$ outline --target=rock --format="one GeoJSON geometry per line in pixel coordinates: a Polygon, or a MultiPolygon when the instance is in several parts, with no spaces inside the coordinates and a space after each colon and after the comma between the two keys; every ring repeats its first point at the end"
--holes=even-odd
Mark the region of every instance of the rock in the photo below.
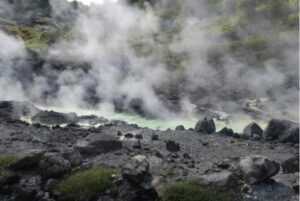
{"type": "Polygon", "coordinates": [[[16,170],[14,171],[21,170],[22,170],[34,167],[35,166],[37,166],[43,156],[45,152],[45,150],[41,149],[32,149],[34,150],[29,150],[19,154],[13,162],[9,165],[9,169],[16,170]]]}
{"type": "Polygon", "coordinates": [[[232,129],[225,127],[218,132],[218,133],[222,135],[229,136],[233,136],[234,133],[232,129]]]}
{"type": "Polygon", "coordinates": [[[188,153],[184,153],[183,156],[183,158],[187,159],[191,159],[191,157],[188,153]]]}
{"type": "Polygon", "coordinates": [[[253,122],[249,124],[244,128],[243,133],[243,135],[247,136],[249,138],[253,138],[255,134],[256,135],[261,136],[263,135],[263,131],[259,125],[254,122],[253,122]]]}
{"type": "Polygon", "coordinates": [[[246,182],[250,185],[254,185],[262,182],[265,181],[278,173],[280,169],[280,164],[267,158],[262,156],[248,156],[243,158],[239,161],[239,168],[240,168],[246,182]]]}
{"type": "Polygon", "coordinates": [[[97,201],[113,201],[115,200],[111,197],[106,195],[105,196],[101,196],[97,201]]]}
{"type": "Polygon", "coordinates": [[[151,183],[149,183],[148,188],[145,188],[138,185],[134,185],[129,182],[128,180],[124,179],[125,180],[121,180],[118,185],[118,197],[114,200],[117,201],[154,201],[158,200],[158,194],[156,190],[152,187],[150,187],[151,185],[151,183]]]}
{"type": "Polygon", "coordinates": [[[44,189],[44,190],[48,192],[52,192],[55,188],[59,181],[55,179],[49,179],[46,183],[44,189]]]}
{"type": "Polygon", "coordinates": [[[140,140],[144,138],[143,137],[142,134],[137,134],[136,133],[135,138],[140,140]]]}
{"type": "Polygon", "coordinates": [[[140,140],[137,141],[137,143],[136,141],[132,147],[135,149],[141,149],[142,148],[140,140]]]}
{"type": "Polygon", "coordinates": [[[16,183],[21,179],[21,176],[18,174],[12,172],[8,172],[6,175],[2,176],[0,176],[0,188],[1,190],[2,186],[15,184],[16,183]]]}
{"type": "Polygon", "coordinates": [[[284,143],[288,142],[295,143],[293,144],[299,143],[299,124],[297,124],[293,122],[285,120],[280,120],[272,119],[269,123],[265,130],[263,134],[264,139],[267,140],[277,140],[280,142],[284,142],[284,143]]]}
{"type": "Polygon", "coordinates": [[[172,152],[176,152],[180,151],[180,144],[175,142],[176,141],[169,140],[164,144],[166,144],[166,148],[167,150],[172,152]]]}
{"type": "Polygon", "coordinates": [[[123,135],[122,132],[118,131],[117,133],[117,137],[118,135],[119,137],[123,135]]]}
{"type": "Polygon", "coordinates": [[[185,127],[182,125],[180,125],[176,127],[175,130],[178,131],[185,131],[185,127]]]}
{"type": "Polygon", "coordinates": [[[199,133],[210,134],[212,134],[216,129],[215,124],[213,119],[209,119],[205,118],[204,119],[197,122],[195,127],[195,131],[199,133]]]}
{"type": "Polygon", "coordinates": [[[121,171],[124,178],[128,179],[131,183],[140,185],[145,179],[148,175],[150,166],[148,161],[147,161],[145,156],[140,155],[136,155],[138,156],[133,157],[130,161],[123,166],[121,171]]]}
{"type": "Polygon", "coordinates": [[[210,185],[214,186],[219,187],[230,189],[238,184],[238,180],[235,175],[231,172],[226,170],[223,171],[209,174],[204,175],[200,177],[202,183],[206,185],[210,185]]]}
{"type": "Polygon", "coordinates": [[[31,118],[32,121],[36,123],[41,123],[51,125],[67,124],[72,123],[77,123],[79,119],[76,113],[60,113],[52,111],[41,111],[39,112],[31,118]]]}
{"type": "Polygon", "coordinates": [[[80,153],[84,155],[96,155],[110,152],[118,150],[122,148],[123,147],[122,143],[118,138],[111,136],[103,134],[98,134],[94,136],[88,141],[78,141],[76,145],[76,149],[79,150],[80,153]]]}
{"type": "Polygon", "coordinates": [[[298,199],[296,195],[291,188],[283,184],[283,183],[274,182],[272,183],[262,183],[256,186],[252,189],[251,197],[250,200],[262,201],[297,201],[298,199]]]}
{"type": "Polygon", "coordinates": [[[43,177],[50,178],[56,177],[60,177],[67,173],[71,171],[71,165],[70,161],[65,158],[59,153],[45,153],[43,159],[39,162],[39,166],[41,170],[43,177]]]}
{"type": "Polygon", "coordinates": [[[151,137],[152,141],[156,141],[159,140],[159,136],[155,134],[154,133],[151,137]]]}
{"type": "Polygon", "coordinates": [[[129,133],[125,134],[124,137],[128,139],[131,139],[135,136],[133,134],[129,133]]]}
{"type": "Polygon", "coordinates": [[[281,163],[282,169],[284,173],[292,173],[299,172],[299,155],[297,155],[281,163]]]}
{"type": "Polygon", "coordinates": [[[145,156],[139,155],[134,157],[127,163],[123,167],[121,171],[124,179],[120,180],[116,183],[118,187],[118,196],[116,201],[153,201],[158,200],[158,194],[152,186],[152,176],[149,172],[149,164],[145,156]]]}

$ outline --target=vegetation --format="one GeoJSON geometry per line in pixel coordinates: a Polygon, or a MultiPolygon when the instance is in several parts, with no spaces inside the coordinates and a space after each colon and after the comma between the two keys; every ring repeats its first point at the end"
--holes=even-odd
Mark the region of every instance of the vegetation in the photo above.
{"type": "Polygon", "coordinates": [[[2,154],[4,155],[0,155],[0,169],[6,168],[5,167],[16,159],[16,156],[13,154],[2,154]]]}
{"type": "Polygon", "coordinates": [[[182,182],[177,182],[169,185],[164,188],[162,192],[162,201],[231,201],[232,199],[231,195],[229,193],[210,187],[204,186],[200,184],[196,181],[186,181],[182,182]]]}
{"type": "Polygon", "coordinates": [[[95,168],[76,173],[70,176],[66,179],[60,182],[57,186],[54,192],[58,197],[59,201],[73,201],[88,200],[92,200],[97,198],[103,193],[107,190],[110,190],[114,195],[115,191],[115,187],[113,183],[113,175],[116,174],[116,171],[112,169],[95,168]]]}

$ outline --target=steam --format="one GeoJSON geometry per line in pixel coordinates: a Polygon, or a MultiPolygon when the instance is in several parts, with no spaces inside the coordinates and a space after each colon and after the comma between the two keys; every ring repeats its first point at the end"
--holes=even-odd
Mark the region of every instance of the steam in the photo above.
{"type": "MultiPolygon", "coordinates": [[[[40,73],[34,73],[31,66],[26,64],[27,60],[25,46],[21,40],[0,32],[0,42],[6,49],[0,49],[0,89],[1,99],[27,100],[48,105],[54,105],[62,107],[107,109],[118,110],[119,105],[127,111],[139,106],[150,116],[165,118],[169,118],[176,115],[193,116],[196,112],[196,106],[211,107],[217,110],[235,113],[240,109],[240,100],[267,97],[273,102],[269,104],[269,112],[280,111],[284,109],[291,109],[298,108],[299,89],[298,84],[298,61],[299,55],[297,34],[284,33],[278,36],[278,40],[283,42],[281,54],[263,62],[258,67],[255,55],[248,51],[241,52],[242,57],[232,54],[229,46],[221,46],[228,43],[228,38],[219,30],[210,29],[211,25],[232,11],[231,4],[226,1],[213,7],[201,1],[191,0],[178,3],[182,10],[170,21],[163,21],[155,9],[148,4],[142,9],[129,5],[123,1],[115,2],[104,2],[100,5],[94,5],[77,17],[69,38],[62,40],[41,56],[48,62],[43,65],[40,73]],[[179,27],[179,32],[172,37],[165,36],[166,30],[179,27]],[[26,81],[19,81],[20,72],[28,72],[30,78],[26,81]],[[65,70],[59,72],[53,68],[55,63],[64,64],[65,70]],[[167,62],[171,57],[175,62],[175,68],[167,62]],[[214,16],[211,20],[207,20],[207,16],[214,16]],[[174,95],[177,100],[173,103],[174,95]]],[[[51,0],[52,16],[57,17],[69,14],[68,5],[65,1],[51,0]]],[[[249,30],[239,30],[236,37],[243,37],[259,28],[266,26],[271,22],[266,18],[261,18],[254,27],[248,27],[249,30]]],[[[156,6],[167,7],[171,1],[162,1],[156,6]]],[[[272,44],[266,44],[269,50],[279,47],[272,44]]],[[[298,112],[294,111],[293,115],[298,116],[298,112]]]]}

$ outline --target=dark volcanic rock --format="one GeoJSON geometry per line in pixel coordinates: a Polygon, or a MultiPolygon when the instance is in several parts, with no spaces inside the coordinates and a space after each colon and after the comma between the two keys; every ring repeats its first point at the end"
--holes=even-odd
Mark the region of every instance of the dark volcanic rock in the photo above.
{"type": "Polygon", "coordinates": [[[243,135],[247,136],[249,138],[254,138],[255,135],[261,136],[263,135],[263,131],[259,125],[254,122],[253,122],[249,124],[244,128],[243,133],[243,135]]]}
{"type": "Polygon", "coordinates": [[[218,132],[218,133],[222,135],[229,136],[233,136],[234,134],[233,130],[229,128],[225,127],[218,132]]]}
{"type": "Polygon", "coordinates": [[[282,169],[284,173],[292,173],[299,172],[299,155],[297,155],[293,157],[283,162],[282,161],[281,167],[282,165],[282,169]]]}
{"type": "Polygon", "coordinates": [[[8,101],[0,101],[0,116],[3,116],[13,118],[19,118],[20,116],[27,115],[31,115],[37,113],[39,110],[31,104],[27,102],[8,101]]]}
{"type": "Polygon", "coordinates": [[[280,169],[280,164],[267,158],[262,156],[248,156],[243,158],[242,158],[239,163],[239,167],[241,170],[244,176],[245,181],[250,185],[252,185],[260,183],[264,181],[265,181],[278,173],[280,169]]]}
{"type": "Polygon", "coordinates": [[[37,149],[33,150],[29,150],[19,154],[15,160],[9,165],[9,168],[13,170],[22,170],[26,169],[31,168],[38,165],[38,164],[42,158],[45,152],[45,150],[40,149],[37,149]]]}
{"type": "Polygon", "coordinates": [[[39,166],[42,172],[43,177],[51,178],[54,177],[59,177],[67,173],[71,170],[71,165],[70,161],[65,158],[59,153],[46,153],[45,155],[44,153],[43,159],[39,162],[39,166]]]}
{"type": "Polygon", "coordinates": [[[122,142],[117,138],[115,137],[103,134],[97,134],[90,139],[88,140],[82,140],[77,142],[76,147],[79,151],[81,154],[90,155],[94,155],[106,153],[117,150],[121,149],[123,146],[122,142]]]}
{"type": "Polygon", "coordinates": [[[176,127],[175,130],[178,131],[184,131],[185,129],[186,128],[182,125],[180,125],[176,127]]]}
{"type": "Polygon", "coordinates": [[[46,124],[50,125],[69,124],[78,122],[79,119],[76,113],[60,113],[52,111],[41,111],[34,116],[30,119],[34,122],[46,124]]]}
{"type": "Polygon", "coordinates": [[[205,118],[203,120],[199,120],[196,124],[195,129],[196,132],[201,133],[208,134],[212,134],[216,129],[215,124],[213,119],[209,119],[205,118]]]}
{"type": "Polygon", "coordinates": [[[264,132],[263,136],[265,140],[277,140],[280,142],[286,143],[287,142],[295,143],[299,143],[299,124],[297,124],[293,122],[285,120],[280,120],[272,119],[269,123],[267,127],[264,132]]]}
{"type": "Polygon", "coordinates": [[[151,137],[152,141],[156,141],[159,140],[159,136],[155,134],[154,133],[151,137]]]}
{"type": "Polygon", "coordinates": [[[170,140],[165,143],[166,144],[166,148],[167,150],[172,152],[176,152],[180,151],[180,144],[175,142],[175,141],[170,140]]]}
{"type": "Polygon", "coordinates": [[[128,133],[124,135],[124,137],[130,139],[134,138],[134,135],[130,133],[128,133]]]}

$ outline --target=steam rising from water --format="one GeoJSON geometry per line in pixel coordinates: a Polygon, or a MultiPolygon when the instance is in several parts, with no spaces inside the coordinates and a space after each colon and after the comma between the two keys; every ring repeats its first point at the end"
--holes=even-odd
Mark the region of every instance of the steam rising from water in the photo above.
{"type": "MultiPolygon", "coordinates": [[[[251,98],[267,97],[273,100],[267,108],[271,113],[285,109],[297,116],[299,90],[298,86],[286,86],[289,79],[298,79],[298,34],[282,33],[277,39],[287,44],[282,47],[282,54],[266,61],[259,68],[253,65],[255,59],[250,53],[248,59],[242,61],[230,53],[229,48],[218,46],[227,42],[227,38],[218,30],[212,30],[208,28],[213,23],[205,18],[210,15],[208,5],[201,1],[188,0],[183,2],[183,8],[173,22],[166,22],[162,25],[161,19],[149,4],[145,10],[130,6],[121,1],[116,3],[109,2],[99,5],[92,6],[88,11],[81,13],[76,20],[69,40],[63,40],[51,47],[44,57],[51,61],[66,62],[66,70],[59,72],[52,69],[50,64],[44,64],[42,70],[44,74],[36,74],[30,71],[30,67],[25,63],[26,55],[24,44],[21,39],[14,38],[0,31],[0,42],[5,49],[0,50],[0,89],[1,99],[26,100],[64,108],[88,108],[92,106],[88,100],[91,96],[100,101],[93,105],[93,110],[109,110],[114,111],[115,101],[122,100],[122,104],[129,109],[132,100],[142,100],[144,110],[152,116],[163,118],[174,118],[179,116],[166,102],[166,93],[176,88],[180,92],[176,92],[179,101],[176,105],[179,109],[181,117],[195,117],[195,105],[202,106],[215,105],[217,110],[233,113],[239,113],[240,107],[240,97],[251,98]],[[166,27],[172,26],[177,23],[181,24],[179,34],[169,38],[165,33],[166,27]],[[223,54],[219,61],[211,60],[211,54],[223,54]],[[88,64],[83,68],[75,68],[67,63],[88,64]],[[31,78],[30,85],[20,78],[20,74],[31,78]],[[44,96],[53,90],[56,85],[55,96],[44,96]],[[169,64],[170,58],[175,64],[169,64]],[[215,62],[221,63],[217,68],[215,62]]],[[[225,12],[215,16],[216,19],[221,18],[229,11],[220,4],[220,9],[225,12]]],[[[268,24],[268,19],[264,19],[259,21],[268,24]]],[[[273,44],[267,44],[269,49],[273,49],[273,44]]],[[[240,35],[245,34],[246,30],[240,30],[240,35]]],[[[52,6],[56,5],[56,1],[52,0],[52,6]]],[[[72,112],[80,111],[76,109],[72,112]]]]}

